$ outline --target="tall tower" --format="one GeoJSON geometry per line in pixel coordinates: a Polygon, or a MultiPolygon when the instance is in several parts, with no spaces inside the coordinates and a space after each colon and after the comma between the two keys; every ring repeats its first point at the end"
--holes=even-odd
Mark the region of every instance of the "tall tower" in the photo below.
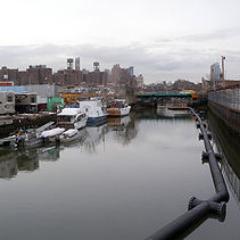
{"type": "Polygon", "coordinates": [[[67,69],[69,70],[73,70],[73,65],[74,59],[72,58],[68,58],[67,61],[67,69]]]}
{"type": "Polygon", "coordinates": [[[98,71],[99,70],[99,66],[100,66],[99,62],[94,62],[93,65],[94,71],[98,71]]]}
{"type": "Polygon", "coordinates": [[[75,60],[75,69],[76,71],[80,71],[80,57],[76,57],[75,60]]]}
{"type": "Polygon", "coordinates": [[[127,69],[128,74],[132,77],[134,74],[134,67],[132,66],[127,69]]]}
{"type": "Polygon", "coordinates": [[[225,79],[225,73],[224,62],[226,58],[225,56],[221,56],[222,62],[222,79],[220,80],[224,81],[225,79]]]}

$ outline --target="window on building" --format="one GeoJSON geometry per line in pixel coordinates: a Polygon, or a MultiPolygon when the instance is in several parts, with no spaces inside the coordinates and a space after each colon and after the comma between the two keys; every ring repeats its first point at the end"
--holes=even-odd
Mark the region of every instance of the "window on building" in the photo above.
{"type": "Polygon", "coordinates": [[[10,102],[14,101],[13,100],[13,96],[12,95],[8,95],[7,97],[7,101],[10,102]]]}
{"type": "Polygon", "coordinates": [[[31,99],[31,103],[35,103],[36,101],[34,96],[32,96],[31,99]]]}

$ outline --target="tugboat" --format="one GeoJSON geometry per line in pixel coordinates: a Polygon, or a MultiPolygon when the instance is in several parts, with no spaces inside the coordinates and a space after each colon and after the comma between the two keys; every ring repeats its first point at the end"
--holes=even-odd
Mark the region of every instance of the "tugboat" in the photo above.
{"type": "Polygon", "coordinates": [[[110,103],[107,109],[107,113],[108,113],[110,117],[121,117],[129,115],[131,108],[132,107],[128,105],[125,99],[116,99],[110,103]]]}

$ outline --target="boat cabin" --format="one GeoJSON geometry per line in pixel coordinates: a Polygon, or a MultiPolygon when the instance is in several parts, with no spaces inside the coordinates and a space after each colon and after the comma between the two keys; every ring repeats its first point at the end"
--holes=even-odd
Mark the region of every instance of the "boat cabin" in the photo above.
{"type": "Polygon", "coordinates": [[[64,108],[57,116],[58,127],[59,126],[64,127],[73,126],[75,123],[83,121],[86,117],[86,114],[81,112],[82,111],[78,108],[64,108]]]}

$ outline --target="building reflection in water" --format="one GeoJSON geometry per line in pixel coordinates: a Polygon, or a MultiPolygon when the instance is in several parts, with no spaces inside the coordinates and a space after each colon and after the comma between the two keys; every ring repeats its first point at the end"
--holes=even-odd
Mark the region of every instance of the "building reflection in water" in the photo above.
{"type": "Polygon", "coordinates": [[[31,172],[39,168],[39,162],[38,157],[37,150],[34,150],[30,151],[12,151],[6,152],[0,156],[0,178],[6,178],[6,179],[15,177],[18,173],[19,171],[30,172],[31,172]]]}
{"type": "Polygon", "coordinates": [[[124,144],[122,145],[127,145],[136,137],[138,132],[137,127],[137,119],[132,115],[130,116],[128,116],[120,118],[109,118],[108,121],[108,126],[110,130],[115,132],[115,138],[118,142],[124,144]]]}
{"type": "Polygon", "coordinates": [[[235,132],[231,129],[220,119],[211,112],[208,115],[208,119],[209,127],[213,134],[216,147],[219,153],[221,153],[223,157],[222,166],[224,172],[227,177],[228,181],[230,184],[233,191],[233,195],[237,198],[239,205],[240,203],[240,138],[239,134],[235,132]]]}

